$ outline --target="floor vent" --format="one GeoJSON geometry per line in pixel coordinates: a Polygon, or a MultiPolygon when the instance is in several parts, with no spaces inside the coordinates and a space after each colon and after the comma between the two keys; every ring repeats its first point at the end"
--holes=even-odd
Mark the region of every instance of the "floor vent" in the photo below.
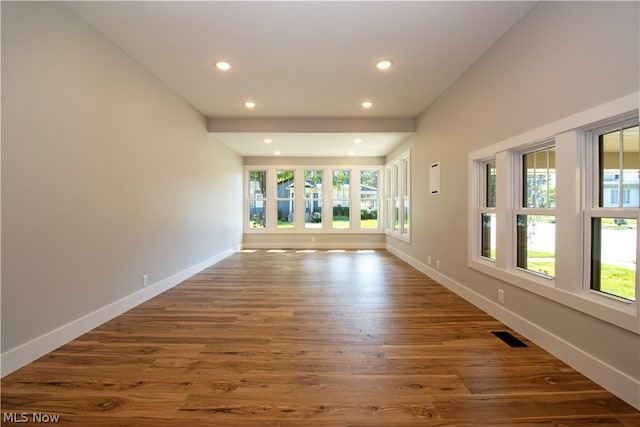
{"type": "Polygon", "coordinates": [[[493,334],[511,347],[528,347],[526,344],[514,336],[510,333],[505,331],[496,331],[491,333],[493,334]]]}

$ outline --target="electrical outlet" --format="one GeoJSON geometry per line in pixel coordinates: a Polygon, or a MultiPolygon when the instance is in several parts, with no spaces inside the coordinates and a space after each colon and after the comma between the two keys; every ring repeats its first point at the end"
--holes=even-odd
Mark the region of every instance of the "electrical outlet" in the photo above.
{"type": "Polygon", "coordinates": [[[427,262],[430,267],[432,263],[432,257],[430,256],[427,257],[427,262]]]}
{"type": "Polygon", "coordinates": [[[142,286],[144,287],[148,286],[148,275],[146,274],[145,273],[142,277],[142,286]]]}
{"type": "Polygon", "coordinates": [[[440,268],[440,260],[436,260],[436,269],[439,270],[440,268]]]}
{"type": "Polygon", "coordinates": [[[498,301],[500,304],[504,304],[505,300],[504,291],[503,289],[498,289],[498,301]]]}

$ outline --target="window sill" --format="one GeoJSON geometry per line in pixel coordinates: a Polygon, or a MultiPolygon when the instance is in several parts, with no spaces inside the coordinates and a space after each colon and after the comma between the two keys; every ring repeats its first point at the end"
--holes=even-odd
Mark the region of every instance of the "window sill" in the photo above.
{"type": "Polygon", "coordinates": [[[294,229],[253,229],[249,228],[242,231],[246,234],[272,234],[276,235],[281,234],[314,234],[318,235],[323,234],[364,234],[362,235],[371,234],[385,234],[381,229],[326,229],[322,228],[294,229]]]}

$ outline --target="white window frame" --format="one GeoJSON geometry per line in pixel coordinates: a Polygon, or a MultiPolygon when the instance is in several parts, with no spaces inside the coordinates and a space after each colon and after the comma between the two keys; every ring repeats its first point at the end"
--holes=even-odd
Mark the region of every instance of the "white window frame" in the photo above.
{"type": "MultiPolygon", "coordinates": [[[[470,153],[468,159],[469,180],[468,249],[468,266],[507,283],[636,333],[640,333],[640,305],[637,301],[621,300],[596,291],[591,291],[587,283],[585,253],[582,248],[588,248],[590,258],[590,237],[585,228],[585,224],[590,224],[590,207],[586,199],[595,178],[587,166],[592,159],[593,151],[588,144],[589,132],[631,118],[638,118],[639,94],[636,92],[513,137],[470,153]],[[519,198],[520,170],[517,163],[521,153],[536,144],[554,138],[556,149],[556,269],[555,280],[550,280],[515,268],[515,207],[522,203],[519,198]],[[479,220],[482,177],[482,163],[494,156],[498,172],[496,190],[497,195],[496,208],[497,221],[496,260],[492,262],[481,256],[480,236],[481,224],[479,220]]],[[[619,217],[629,217],[628,213],[620,211],[619,217]]],[[[636,284],[636,300],[638,296],[638,284],[636,284]]]]}
{"type": "Polygon", "coordinates": [[[384,209],[384,200],[383,196],[384,186],[384,178],[383,167],[361,167],[358,172],[357,180],[358,188],[360,189],[362,185],[362,172],[367,171],[375,171],[377,174],[377,193],[375,199],[371,198],[363,199],[361,191],[359,197],[357,204],[357,215],[355,219],[357,228],[364,230],[369,230],[374,229],[378,231],[383,229],[384,209]],[[373,228],[363,228],[361,219],[362,203],[363,200],[375,200],[377,216],[377,227],[373,228]]]}
{"type": "MultiPolygon", "coordinates": [[[[584,181],[585,197],[585,203],[583,227],[585,240],[583,257],[584,263],[582,292],[588,297],[600,299],[605,298],[615,303],[630,305],[638,304],[640,296],[639,274],[636,269],[636,302],[618,296],[591,289],[592,237],[592,222],[594,218],[635,218],[640,224],[640,208],[618,207],[599,207],[600,180],[599,173],[599,157],[598,152],[599,136],[611,132],[624,128],[638,125],[639,121],[637,111],[611,119],[600,125],[586,128],[583,132],[585,151],[584,168],[586,172],[584,181]]],[[[640,238],[636,237],[636,266],[638,265],[640,254],[640,238]]]]}
{"type": "Polygon", "coordinates": [[[384,205],[385,195],[380,183],[385,181],[383,165],[244,165],[243,188],[244,209],[243,220],[243,232],[249,234],[379,234],[384,232],[384,205]],[[383,205],[378,209],[378,228],[360,228],[360,170],[378,170],[378,202],[383,205]],[[322,228],[306,228],[305,223],[305,202],[304,191],[298,190],[304,187],[305,177],[304,170],[322,170],[323,177],[322,200],[322,228]],[[294,170],[295,195],[294,202],[294,228],[277,228],[277,170],[294,170]],[[266,228],[250,228],[248,215],[249,211],[249,171],[267,171],[267,197],[264,201],[266,209],[266,228]],[[333,229],[333,189],[332,182],[334,170],[348,170],[350,174],[350,190],[349,194],[350,216],[350,227],[342,229],[333,229]],[[353,219],[356,214],[358,219],[353,219]]]}
{"type": "MultiPolygon", "coordinates": [[[[536,276],[531,280],[535,280],[545,285],[552,285],[555,280],[555,276],[550,276],[517,266],[517,253],[518,249],[517,234],[517,220],[518,216],[551,216],[556,217],[556,211],[555,207],[530,207],[524,206],[525,195],[524,194],[524,157],[525,155],[552,148],[556,148],[555,140],[551,138],[525,146],[520,149],[514,149],[514,159],[515,167],[519,178],[512,180],[518,183],[512,214],[512,223],[514,227],[513,233],[512,254],[513,263],[512,268],[517,270],[525,274],[530,274],[536,276]]],[[[557,254],[557,246],[553,254],[557,254]]],[[[557,241],[557,235],[554,240],[557,241]]]]}
{"type": "Polygon", "coordinates": [[[411,161],[410,150],[407,150],[396,157],[385,165],[385,174],[388,178],[385,179],[385,189],[387,205],[387,219],[385,229],[386,234],[393,237],[406,242],[411,242],[411,161]],[[408,207],[408,220],[405,221],[404,209],[405,203],[408,207]]]}
{"type": "MultiPolygon", "coordinates": [[[[357,173],[358,175],[357,179],[354,175],[352,168],[339,168],[333,167],[331,170],[330,180],[331,178],[331,189],[330,193],[331,199],[329,207],[330,207],[329,215],[332,229],[337,231],[344,230],[349,230],[353,229],[356,221],[354,221],[354,212],[353,208],[354,206],[353,195],[354,189],[357,185],[358,199],[357,205],[359,206],[360,195],[359,188],[359,169],[357,173]],[[348,227],[344,228],[339,227],[339,228],[334,227],[333,217],[335,207],[333,203],[337,203],[342,206],[342,202],[348,202],[349,222],[348,227]],[[333,188],[333,181],[336,172],[346,172],[349,177],[349,194],[345,197],[334,197],[335,192],[335,188],[333,188]]],[[[359,219],[358,222],[358,229],[359,227],[359,219]]]]}
{"type": "MultiPolygon", "coordinates": [[[[489,206],[487,203],[487,199],[488,195],[487,188],[489,177],[487,173],[487,166],[493,164],[497,172],[497,166],[495,157],[477,161],[477,165],[479,168],[478,172],[480,175],[479,184],[477,191],[478,198],[476,203],[473,204],[476,206],[475,218],[476,221],[480,221],[480,234],[477,239],[478,251],[480,257],[484,260],[494,263],[496,258],[485,257],[482,253],[482,242],[483,238],[482,219],[485,214],[492,214],[497,216],[496,211],[496,206],[489,206]]],[[[496,204],[497,202],[497,193],[496,195],[496,204]]],[[[498,221],[496,219],[496,226],[498,221]]]]}

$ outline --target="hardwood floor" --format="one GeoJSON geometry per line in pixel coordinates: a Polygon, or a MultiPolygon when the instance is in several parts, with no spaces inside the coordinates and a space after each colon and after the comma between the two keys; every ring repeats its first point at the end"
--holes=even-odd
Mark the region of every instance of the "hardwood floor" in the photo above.
{"type": "Polygon", "coordinates": [[[319,251],[314,253],[256,251],[236,254],[159,296],[122,315],[1,380],[3,425],[10,425],[24,414],[32,424],[37,414],[59,418],[57,425],[106,426],[312,426],[316,427],[395,426],[640,426],[639,412],[522,337],[528,347],[512,348],[490,333],[508,328],[383,250],[369,253],[319,251]]]}

